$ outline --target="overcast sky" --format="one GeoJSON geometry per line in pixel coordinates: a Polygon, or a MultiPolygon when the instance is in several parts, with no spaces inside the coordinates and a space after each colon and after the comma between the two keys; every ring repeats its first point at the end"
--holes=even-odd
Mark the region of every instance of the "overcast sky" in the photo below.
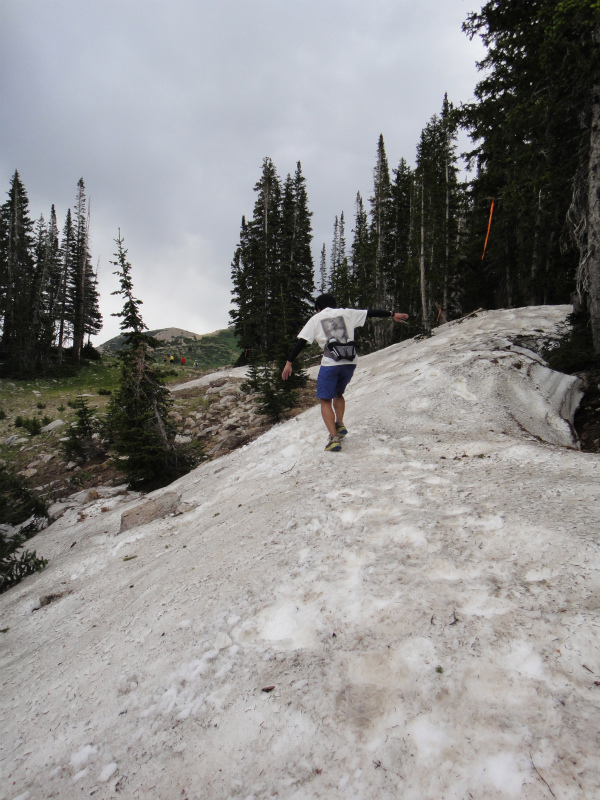
{"type": "Polygon", "coordinates": [[[98,267],[105,328],[95,340],[96,345],[118,333],[118,320],[109,316],[121,303],[109,294],[117,287],[110,263],[119,226],[129,252],[136,295],[143,300],[142,314],[149,328],[178,326],[201,334],[227,326],[230,303],[230,266],[243,214],[251,215],[263,158],[270,156],[283,179],[301,161],[313,217],[315,263],[324,241],[329,249],[335,215],[344,210],[350,244],[356,191],[369,198],[378,137],[382,132],[391,169],[404,157],[412,164],[420,131],[433,114],[440,110],[445,91],[454,104],[471,99],[478,74],[475,63],[484,53],[479,42],[470,42],[460,29],[469,11],[480,8],[479,0],[263,0],[0,0],[0,189],[2,199],[17,168],[28,192],[32,216],[48,215],[54,202],[60,226],[75,197],[77,180],[83,176],[91,203],[92,256],[98,267]]]}

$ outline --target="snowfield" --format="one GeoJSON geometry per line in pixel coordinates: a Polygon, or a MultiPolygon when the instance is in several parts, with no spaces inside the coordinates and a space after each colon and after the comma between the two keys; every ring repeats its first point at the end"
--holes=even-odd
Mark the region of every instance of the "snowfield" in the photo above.
{"type": "Polygon", "coordinates": [[[175,491],[189,510],[119,533],[122,512],[140,503],[140,497],[116,496],[71,510],[31,542],[50,566],[0,597],[1,676],[0,799],[5,800],[88,797],[174,800],[287,798],[446,800],[510,798],[595,798],[600,796],[600,456],[579,452],[570,423],[581,394],[578,379],[553,373],[528,346],[559,331],[570,308],[563,306],[488,312],[440,327],[431,339],[405,342],[361,359],[347,394],[347,435],[342,453],[324,453],[326,433],[317,407],[272,430],[246,447],[203,466],[153,496],[175,491]],[[64,594],[38,609],[42,595],[64,594]]]}

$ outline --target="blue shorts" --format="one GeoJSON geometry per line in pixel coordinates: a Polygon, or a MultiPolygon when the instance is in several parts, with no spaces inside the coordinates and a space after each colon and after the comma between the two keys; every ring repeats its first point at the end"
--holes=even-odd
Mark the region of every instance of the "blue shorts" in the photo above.
{"type": "Polygon", "coordinates": [[[318,374],[316,395],[318,399],[330,400],[338,396],[343,395],[346,388],[352,378],[356,365],[352,364],[344,364],[333,366],[321,366],[318,374]]]}

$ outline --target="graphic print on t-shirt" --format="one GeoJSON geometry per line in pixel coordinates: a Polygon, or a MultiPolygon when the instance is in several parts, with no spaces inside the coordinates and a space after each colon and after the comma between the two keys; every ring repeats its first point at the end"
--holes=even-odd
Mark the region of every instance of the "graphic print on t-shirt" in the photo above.
{"type": "Polygon", "coordinates": [[[333,339],[344,344],[348,342],[348,335],[343,316],[338,316],[338,317],[322,319],[321,324],[327,340],[328,341],[333,339]]]}

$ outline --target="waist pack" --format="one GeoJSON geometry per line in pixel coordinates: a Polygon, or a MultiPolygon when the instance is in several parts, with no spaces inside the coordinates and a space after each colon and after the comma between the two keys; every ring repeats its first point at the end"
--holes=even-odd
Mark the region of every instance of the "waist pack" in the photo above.
{"type": "Polygon", "coordinates": [[[357,356],[355,342],[351,341],[343,343],[331,338],[324,347],[324,355],[336,361],[342,360],[354,360],[357,356]]]}

